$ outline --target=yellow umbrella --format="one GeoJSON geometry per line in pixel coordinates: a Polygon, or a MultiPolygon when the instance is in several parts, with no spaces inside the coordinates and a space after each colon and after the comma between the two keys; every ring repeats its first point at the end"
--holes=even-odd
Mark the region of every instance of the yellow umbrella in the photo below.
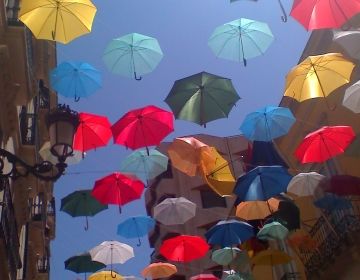
{"type": "Polygon", "coordinates": [[[274,212],[278,210],[279,203],[279,199],[271,198],[267,201],[251,201],[241,202],[236,208],[236,216],[242,219],[247,220],[251,220],[264,219],[270,215],[274,212]]]}
{"type": "Polygon", "coordinates": [[[218,195],[223,196],[228,196],[233,194],[233,190],[235,186],[235,179],[230,170],[229,164],[217,151],[214,147],[201,147],[200,150],[200,169],[202,177],[212,190],[214,190],[218,195]]]}
{"type": "Polygon", "coordinates": [[[123,280],[126,279],[117,273],[113,271],[101,271],[90,275],[88,279],[89,280],[123,280]]]}
{"type": "Polygon", "coordinates": [[[22,0],[21,4],[21,8],[19,12],[19,18],[32,32],[37,39],[54,40],[65,44],[78,37],[91,31],[93,19],[97,10],[93,3],[89,0],[22,0]]]}
{"type": "Polygon", "coordinates": [[[141,273],[144,278],[149,278],[153,279],[170,277],[171,276],[177,272],[177,269],[175,265],[169,263],[165,263],[160,262],[156,263],[153,263],[146,267],[141,273]]]}
{"type": "Polygon", "coordinates": [[[327,96],[337,88],[349,82],[351,74],[355,65],[354,63],[345,59],[341,53],[328,53],[322,55],[310,56],[292,69],[288,74],[286,78],[286,83],[284,96],[288,96],[293,98],[300,102],[308,99],[327,96]]]}
{"type": "Polygon", "coordinates": [[[289,263],[292,259],[289,255],[279,250],[268,249],[263,251],[262,251],[255,255],[251,260],[251,262],[255,265],[268,265],[272,266],[284,264],[289,263]]]}

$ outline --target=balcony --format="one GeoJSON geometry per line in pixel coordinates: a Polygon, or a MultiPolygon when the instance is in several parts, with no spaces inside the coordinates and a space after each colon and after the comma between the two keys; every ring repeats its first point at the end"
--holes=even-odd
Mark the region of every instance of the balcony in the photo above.
{"type": "Polygon", "coordinates": [[[31,220],[37,222],[35,221],[40,221],[44,223],[45,223],[46,219],[46,216],[44,200],[44,193],[39,193],[38,195],[31,200],[30,201],[30,208],[31,220]]]}
{"type": "Polygon", "coordinates": [[[20,125],[20,133],[22,145],[35,145],[36,125],[36,123],[37,117],[35,113],[28,113],[26,107],[22,105],[21,110],[19,117],[20,125]]]}
{"type": "Polygon", "coordinates": [[[39,80],[39,86],[38,97],[38,101],[39,109],[50,110],[50,92],[49,88],[45,86],[43,80],[39,80]]]}
{"type": "Polygon", "coordinates": [[[37,260],[37,267],[38,273],[42,274],[47,273],[49,273],[50,269],[49,262],[49,257],[45,256],[39,256],[37,260]]]}

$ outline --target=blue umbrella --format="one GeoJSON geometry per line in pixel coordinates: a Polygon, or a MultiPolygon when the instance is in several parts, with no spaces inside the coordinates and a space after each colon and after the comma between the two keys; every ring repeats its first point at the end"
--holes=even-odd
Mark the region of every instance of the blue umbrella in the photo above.
{"type": "Polygon", "coordinates": [[[319,208],[324,209],[329,211],[338,210],[344,210],[352,208],[352,205],[350,201],[333,194],[325,194],[323,197],[315,201],[314,200],[314,205],[319,208]]]}
{"type": "Polygon", "coordinates": [[[215,226],[211,227],[205,234],[206,239],[209,244],[219,245],[223,247],[227,247],[240,244],[244,242],[254,236],[254,231],[253,226],[245,222],[233,219],[218,222],[215,226]]]}
{"type": "Polygon", "coordinates": [[[148,216],[135,216],[127,219],[118,225],[117,232],[117,234],[126,238],[138,238],[139,244],[138,242],[137,246],[141,246],[141,242],[140,237],[148,234],[148,232],[152,230],[155,226],[155,220],[152,218],[148,216]]]}
{"type": "Polygon", "coordinates": [[[287,134],[289,130],[296,120],[291,111],[287,108],[272,106],[268,106],[251,113],[246,116],[240,128],[240,129],[246,138],[253,141],[270,141],[283,135],[287,134]]]}
{"type": "Polygon", "coordinates": [[[102,86],[102,82],[101,73],[91,65],[85,62],[80,62],[68,61],[62,63],[55,68],[50,72],[50,83],[52,88],[60,94],[66,97],[71,97],[78,101],[82,97],[86,97],[92,94],[102,86]]]}
{"type": "Polygon", "coordinates": [[[283,166],[288,169],[288,166],[284,160],[279,154],[274,146],[274,142],[254,141],[253,143],[250,168],[247,170],[249,171],[254,168],[258,166],[262,166],[279,165],[283,166]]]}
{"type": "Polygon", "coordinates": [[[238,197],[238,201],[253,201],[260,200],[264,201],[287,190],[287,186],[290,181],[292,177],[283,166],[259,166],[239,177],[235,187],[234,192],[238,197]]]}

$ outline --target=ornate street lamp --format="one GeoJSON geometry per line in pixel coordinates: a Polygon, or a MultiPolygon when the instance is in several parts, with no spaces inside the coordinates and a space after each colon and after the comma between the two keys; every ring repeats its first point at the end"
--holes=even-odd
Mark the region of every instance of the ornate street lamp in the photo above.
{"type": "Polygon", "coordinates": [[[74,135],[79,124],[79,120],[78,113],[70,109],[69,106],[63,105],[57,105],[59,106],[48,113],[46,121],[49,131],[51,149],[51,153],[59,160],[55,165],[48,161],[44,161],[31,166],[17,156],[4,149],[0,148],[0,178],[9,178],[16,179],[19,177],[24,177],[31,174],[40,179],[46,181],[56,181],[64,172],[67,166],[65,162],[67,158],[73,154],[73,141],[74,135]],[[6,163],[10,163],[10,168],[6,168],[6,163]]]}

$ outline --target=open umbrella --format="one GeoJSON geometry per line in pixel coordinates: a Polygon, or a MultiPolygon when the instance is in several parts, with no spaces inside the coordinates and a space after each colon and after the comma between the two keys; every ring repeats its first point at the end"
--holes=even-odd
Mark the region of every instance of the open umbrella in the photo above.
{"type": "Polygon", "coordinates": [[[254,141],[253,141],[251,157],[251,162],[247,169],[249,171],[254,168],[258,166],[263,166],[280,165],[286,167],[284,168],[288,168],[288,166],[284,159],[282,158],[275,147],[274,142],[254,141]]]}
{"type": "Polygon", "coordinates": [[[300,196],[311,196],[315,195],[315,193],[319,185],[319,183],[325,179],[325,176],[320,174],[316,172],[310,172],[308,173],[300,173],[293,177],[289,183],[287,189],[287,191],[297,195],[300,196]]]}
{"type": "Polygon", "coordinates": [[[270,141],[286,134],[287,134],[291,127],[295,122],[296,120],[293,114],[288,108],[272,106],[268,106],[251,113],[246,116],[240,128],[241,131],[247,139],[254,141],[270,141]]]}
{"type": "Polygon", "coordinates": [[[197,275],[190,277],[190,280],[220,280],[220,279],[212,274],[200,274],[198,275],[197,275]]]}
{"type": "Polygon", "coordinates": [[[274,212],[277,211],[279,204],[280,200],[273,198],[268,199],[270,200],[264,201],[248,201],[242,202],[236,206],[236,217],[246,220],[253,220],[264,219],[269,216],[274,212]]]}
{"type": "Polygon", "coordinates": [[[360,81],[358,81],[352,85],[345,90],[345,94],[344,95],[342,105],[349,109],[355,113],[360,113],[360,81]]]}
{"type": "Polygon", "coordinates": [[[321,186],[324,191],[335,194],[339,196],[360,196],[360,178],[355,176],[347,175],[334,175],[330,177],[332,178],[327,178],[327,180],[324,180],[322,185],[321,186]]]}
{"type": "Polygon", "coordinates": [[[314,162],[322,163],[335,156],[344,153],[345,150],[349,145],[355,138],[355,134],[351,126],[325,126],[317,130],[308,134],[298,146],[295,151],[295,155],[298,160],[302,163],[316,163],[314,162]]]}
{"type": "Polygon", "coordinates": [[[249,224],[245,222],[232,219],[229,220],[225,220],[219,222],[208,230],[205,234],[205,236],[209,244],[218,245],[225,247],[236,245],[238,245],[244,242],[253,236],[254,236],[254,228],[249,224]]]}
{"type": "Polygon", "coordinates": [[[97,271],[106,267],[106,265],[100,262],[94,261],[91,259],[91,255],[87,252],[82,254],[74,256],[71,257],[64,262],[65,266],[65,269],[68,270],[72,271],[76,273],[85,273],[85,280],[86,278],[86,273],[92,273],[97,271]]]}
{"type": "Polygon", "coordinates": [[[245,67],[247,64],[247,59],[262,55],[266,51],[273,41],[274,39],[273,35],[269,27],[266,23],[244,18],[240,18],[220,26],[215,29],[209,39],[208,44],[211,49],[216,56],[222,58],[235,61],[243,61],[245,67]]]}
{"type": "Polygon", "coordinates": [[[101,147],[106,146],[111,139],[112,135],[110,127],[111,125],[107,117],[88,113],[83,113],[79,113],[79,118],[80,122],[78,127],[74,136],[74,150],[77,150],[83,152],[101,147]]]}
{"type": "Polygon", "coordinates": [[[329,211],[340,210],[352,209],[352,204],[349,200],[345,199],[333,194],[326,194],[321,198],[320,198],[313,202],[316,207],[329,211]]]}
{"type": "Polygon", "coordinates": [[[89,64],[85,62],[68,61],[60,64],[50,72],[50,85],[57,93],[62,95],[66,97],[70,97],[75,99],[75,101],[79,101],[81,97],[86,97],[96,92],[102,86],[102,82],[101,75],[99,71],[89,64]]]}
{"type": "Polygon", "coordinates": [[[346,31],[335,31],[334,29],[333,33],[334,31],[333,41],[340,45],[346,52],[346,53],[354,59],[360,59],[360,45],[359,47],[360,41],[360,31],[356,30],[346,31]]]}
{"type": "Polygon", "coordinates": [[[198,236],[186,235],[179,235],[179,236],[165,240],[162,244],[160,248],[160,254],[169,260],[179,262],[190,262],[193,260],[201,258],[205,256],[209,249],[209,246],[203,238],[198,236]]]}
{"type": "Polygon", "coordinates": [[[300,102],[308,99],[322,97],[322,98],[326,97],[336,89],[344,84],[349,83],[351,74],[355,65],[354,63],[344,58],[343,54],[337,53],[328,53],[323,55],[310,56],[293,68],[287,75],[284,96],[288,96],[295,99],[300,102]]]}
{"type": "Polygon", "coordinates": [[[230,79],[205,72],[203,72],[175,81],[173,86],[165,101],[169,106],[177,119],[185,120],[206,126],[206,123],[221,118],[227,118],[232,108],[240,98],[237,93],[230,79]]]}
{"type": "Polygon", "coordinates": [[[117,172],[115,172],[100,179],[96,180],[92,191],[92,195],[102,204],[112,204],[119,205],[119,210],[121,213],[121,206],[126,204],[132,201],[140,198],[144,189],[144,184],[139,180],[135,177],[130,174],[124,174],[117,172]]]}
{"type": "Polygon", "coordinates": [[[86,216],[86,223],[85,230],[88,230],[88,216],[93,216],[102,211],[109,208],[108,206],[100,203],[91,195],[91,190],[79,190],[81,191],[76,191],[61,199],[61,204],[60,211],[67,212],[71,217],[86,216]]]}
{"type": "MultiPolygon", "coordinates": [[[[48,161],[54,164],[58,163],[58,158],[52,154],[51,150],[51,146],[50,141],[46,141],[40,149],[39,152],[40,155],[43,160],[48,161]]],[[[71,155],[65,159],[67,160],[64,162],[69,165],[76,164],[80,162],[83,158],[86,155],[82,153],[82,152],[73,150],[73,155],[71,155]]]]}
{"type": "Polygon", "coordinates": [[[257,234],[257,238],[263,240],[284,240],[287,236],[289,232],[289,230],[284,226],[280,223],[275,221],[274,222],[268,223],[263,226],[259,231],[257,234]]]}
{"type": "Polygon", "coordinates": [[[111,127],[115,144],[123,145],[132,149],[136,149],[144,147],[148,150],[148,146],[155,146],[159,145],[163,138],[173,131],[173,114],[155,106],[150,105],[145,107],[132,110],[128,112],[123,116],[111,127]]]}
{"type": "Polygon", "coordinates": [[[152,230],[155,226],[155,220],[152,218],[148,216],[135,216],[127,219],[118,225],[117,230],[117,234],[126,238],[138,238],[138,242],[140,242],[136,245],[140,246],[141,242],[140,237],[148,234],[148,232],[152,230]]]}
{"type": "Polygon", "coordinates": [[[299,229],[300,227],[300,210],[297,205],[293,201],[289,199],[285,199],[285,198],[281,196],[276,196],[279,200],[278,207],[278,209],[271,214],[271,216],[264,222],[268,223],[275,222],[273,221],[279,222],[289,230],[289,231],[299,229]]]}
{"type": "Polygon", "coordinates": [[[88,280],[123,280],[127,279],[114,271],[108,271],[104,270],[104,271],[97,272],[89,276],[88,280]]]}
{"type": "Polygon", "coordinates": [[[32,0],[30,1],[22,1],[19,13],[19,18],[32,32],[37,39],[52,40],[66,44],[74,39],[91,31],[93,20],[97,10],[93,3],[89,0],[59,0],[55,1],[51,0],[32,0]]]}
{"type": "Polygon", "coordinates": [[[339,28],[348,21],[352,17],[360,12],[360,0],[354,0],[350,1],[346,0],[315,0],[317,1],[309,0],[294,0],[292,8],[290,15],[298,21],[302,25],[308,30],[321,29],[334,29],[339,28]]]}
{"type": "Polygon", "coordinates": [[[177,272],[177,269],[175,265],[169,263],[159,262],[155,262],[157,263],[152,263],[142,270],[141,275],[146,278],[154,279],[163,278],[169,277],[173,275],[177,272]]]}
{"type": "Polygon", "coordinates": [[[123,160],[120,168],[121,172],[129,173],[133,174],[145,183],[149,180],[154,178],[167,170],[168,164],[168,157],[158,151],[154,149],[149,149],[149,153],[144,149],[140,149],[142,150],[137,150],[132,153],[123,160]]]}
{"type": "Polygon", "coordinates": [[[223,247],[225,248],[218,249],[212,252],[211,259],[216,263],[223,266],[226,266],[233,262],[237,255],[241,253],[242,252],[239,248],[233,247],[223,247]]]}
{"type": "Polygon", "coordinates": [[[157,67],[163,56],[163,54],[157,39],[144,35],[136,33],[131,33],[112,40],[105,49],[103,56],[104,61],[109,70],[113,73],[128,77],[133,77],[137,80],[141,80],[140,76],[153,71],[157,67]]]}
{"type": "Polygon", "coordinates": [[[183,197],[177,198],[168,198],[164,200],[160,203],[154,207],[154,218],[160,222],[165,225],[172,225],[183,224],[195,216],[196,210],[196,204],[190,201],[183,197]]]}

